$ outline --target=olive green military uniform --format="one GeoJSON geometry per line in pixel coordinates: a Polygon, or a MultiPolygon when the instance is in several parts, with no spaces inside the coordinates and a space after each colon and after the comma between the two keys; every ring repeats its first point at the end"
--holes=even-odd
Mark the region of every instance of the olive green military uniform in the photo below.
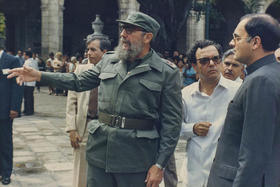
{"type": "Polygon", "coordinates": [[[68,73],[62,74],[42,73],[41,81],[49,84],[55,87],[60,87],[64,89],[79,91],[91,90],[99,85],[98,103],[99,117],[99,121],[91,121],[88,125],[90,134],[87,145],[87,160],[89,165],[88,178],[88,186],[93,187],[104,186],[115,186],[124,187],[131,186],[136,187],[145,185],[144,181],[149,168],[156,163],[165,167],[176,146],[179,136],[181,125],[182,105],[179,70],[172,64],[161,58],[151,49],[149,53],[142,59],[138,59],[131,63],[120,61],[113,52],[106,53],[98,64],[91,69],[78,75],[68,73]],[[126,124],[130,121],[130,125],[135,126],[135,129],[126,128],[126,124]],[[142,125],[144,128],[147,124],[151,126],[150,130],[145,129],[139,130],[142,125]],[[112,116],[107,124],[103,119],[109,116],[112,116]],[[111,181],[111,174],[118,179],[115,181],[111,181]],[[106,175],[98,176],[104,170],[106,175]],[[135,181],[134,185],[130,184],[135,181]],[[129,67],[126,66],[130,63],[129,67]]]}

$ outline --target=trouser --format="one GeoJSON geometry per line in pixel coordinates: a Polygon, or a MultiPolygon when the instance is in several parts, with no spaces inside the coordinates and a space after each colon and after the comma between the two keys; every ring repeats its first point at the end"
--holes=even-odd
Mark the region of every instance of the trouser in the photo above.
{"type": "Polygon", "coordinates": [[[24,86],[24,113],[31,114],[35,113],[34,112],[34,87],[30,86],[24,86]]]}
{"type": "Polygon", "coordinates": [[[74,162],[73,167],[74,165],[73,172],[73,182],[72,187],[86,187],[87,173],[87,169],[86,152],[86,144],[88,137],[88,132],[86,131],[82,141],[79,148],[73,150],[74,158],[74,162]]]}
{"type": "Polygon", "coordinates": [[[87,183],[87,187],[145,187],[146,185],[145,181],[147,172],[133,173],[109,173],[105,172],[105,169],[96,167],[89,163],[88,164],[88,170],[87,183]]]}
{"type": "Polygon", "coordinates": [[[173,153],[170,158],[164,171],[164,181],[165,187],[177,187],[178,180],[176,170],[176,165],[174,153],[173,153]]]}
{"type": "Polygon", "coordinates": [[[13,164],[13,150],[12,131],[12,126],[13,120],[9,119],[0,119],[0,175],[4,177],[10,177],[12,172],[13,164]]]}

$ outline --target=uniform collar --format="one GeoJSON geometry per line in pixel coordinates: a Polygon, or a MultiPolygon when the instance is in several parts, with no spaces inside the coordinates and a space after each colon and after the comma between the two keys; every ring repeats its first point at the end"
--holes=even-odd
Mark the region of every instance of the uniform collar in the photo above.
{"type": "Polygon", "coordinates": [[[138,67],[145,66],[149,66],[155,69],[160,72],[162,72],[162,63],[160,63],[161,59],[160,58],[157,54],[152,48],[147,55],[141,59],[141,63],[143,64],[136,66],[138,67]]]}
{"type": "Polygon", "coordinates": [[[268,55],[256,61],[252,64],[248,66],[247,66],[246,70],[248,76],[249,75],[258,69],[265,65],[272,63],[276,61],[275,56],[274,54],[269,54],[271,55],[268,55]]]}

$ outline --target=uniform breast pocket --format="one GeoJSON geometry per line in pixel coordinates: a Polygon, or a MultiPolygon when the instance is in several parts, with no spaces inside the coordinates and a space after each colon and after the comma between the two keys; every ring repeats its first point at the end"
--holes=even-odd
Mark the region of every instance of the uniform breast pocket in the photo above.
{"type": "Polygon", "coordinates": [[[140,86],[137,88],[137,92],[135,92],[136,96],[135,98],[139,98],[136,100],[135,101],[139,108],[151,110],[157,110],[158,105],[159,107],[160,98],[162,87],[160,84],[149,80],[141,79],[139,81],[140,86]]]}
{"type": "Polygon", "coordinates": [[[99,87],[98,96],[98,100],[102,102],[105,101],[110,101],[110,98],[112,98],[112,93],[114,93],[114,91],[116,84],[116,79],[117,74],[113,72],[104,72],[100,74],[99,77],[101,80],[100,86],[99,87]]]}

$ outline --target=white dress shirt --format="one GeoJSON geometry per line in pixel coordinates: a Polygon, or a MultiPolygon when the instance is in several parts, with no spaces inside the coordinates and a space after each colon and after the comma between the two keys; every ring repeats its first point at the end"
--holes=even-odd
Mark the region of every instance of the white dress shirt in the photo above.
{"type": "Polygon", "coordinates": [[[0,49],[0,59],[1,59],[3,52],[4,51],[0,49]]]}
{"type": "MultiPolygon", "coordinates": [[[[31,58],[30,58],[25,61],[24,66],[32,67],[32,68],[37,70],[39,69],[38,67],[38,63],[35,59],[31,58]]],[[[26,86],[30,86],[35,87],[36,83],[35,81],[31,82],[24,82],[25,87],[26,86]]]]}
{"type": "Polygon", "coordinates": [[[183,121],[182,125],[181,136],[186,138],[188,140],[186,149],[188,161],[187,166],[187,179],[188,187],[206,187],[209,174],[213,160],[215,155],[217,143],[222,129],[227,111],[227,106],[234,96],[240,85],[233,81],[226,79],[222,76],[221,77],[219,82],[210,96],[204,93],[199,91],[199,82],[196,82],[186,87],[182,90],[183,104],[183,121]],[[208,132],[207,136],[204,137],[195,135],[193,132],[193,128],[194,124],[199,122],[208,122],[212,124],[208,132]]]}

